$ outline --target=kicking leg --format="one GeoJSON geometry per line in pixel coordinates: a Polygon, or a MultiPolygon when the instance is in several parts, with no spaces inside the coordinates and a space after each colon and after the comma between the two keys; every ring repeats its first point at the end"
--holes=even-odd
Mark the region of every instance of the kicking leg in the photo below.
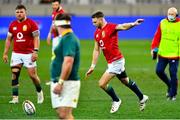
{"type": "Polygon", "coordinates": [[[42,102],[43,104],[44,99],[43,92],[40,84],[40,80],[37,74],[37,72],[36,67],[30,67],[32,68],[27,68],[28,72],[28,73],[34,84],[36,88],[38,99],[37,98],[37,103],[41,104],[42,102]]]}
{"type": "Polygon", "coordinates": [[[148,96],[142,94],[141,90],[139,89],[135,82],[128,78],[126,72],[125,71],[120,74],[118,74],[116,75],[119,80],[125,85],[129,88],[136,94],[139,99],[140,103],[140,111],[143,111],[145,107],[145,103],[147,102],[148,98],[148,96]]]}
{"type": "Polygon", "coordinates": [[[119,80],[125,85],[129,88],[138,96],[139,100],[142,100],[143,99],[143,95],[139,88],[138,87],[135,82],[128,78],[126,72],[125,71],[120,74],[118,74],[116,75],[119,80]]]}

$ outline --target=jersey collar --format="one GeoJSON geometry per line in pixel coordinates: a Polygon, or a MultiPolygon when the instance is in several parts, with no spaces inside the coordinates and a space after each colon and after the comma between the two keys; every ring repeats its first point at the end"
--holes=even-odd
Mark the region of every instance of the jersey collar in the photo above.
{"type": "Polygon", "coordinates": [[[104,21],[104,25],[100,28],[103,29],[106,27],[107,23],[107,21],[104,21]]]}
{"type": "Polygon", "coordinates": [[[61,35],[63,36],[67,34],[68,33],[73,32],[72,29],[68,29],[64,31],[63,31],[61,35]]]}

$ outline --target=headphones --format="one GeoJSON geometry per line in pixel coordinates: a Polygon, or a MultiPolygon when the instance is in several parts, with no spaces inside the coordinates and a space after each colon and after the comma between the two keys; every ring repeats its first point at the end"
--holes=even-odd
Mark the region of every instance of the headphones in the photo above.
{"type": "Polygon", "coordinates": [[[177,10],[176,17],[180,16],[179,15],[178,11],[177,10]]]}
{"type": "Polygon", "coordinates": [[[176,16],[177,17],[180,15],[177,13],[176,16]]]}

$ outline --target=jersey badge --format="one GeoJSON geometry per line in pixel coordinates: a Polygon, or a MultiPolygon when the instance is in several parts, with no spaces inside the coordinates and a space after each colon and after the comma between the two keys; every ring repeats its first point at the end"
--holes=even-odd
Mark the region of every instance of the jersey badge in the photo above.
{"type": "Polygon", "coordinates": [[[100,36],[97,34],[96,37],[97,38],[100,36]]]}
{"type": "Polygon", "coordinates": [[[24,25],[23,27],[23,31],[27,31],[27,25],[24,25]]]}
{"type": "Polygon", "coordinates": [[[17,31],[17,27],[13,27],[14,32],[16,29],[17,31]]]}
{"type": "Polygon", "coordinates": [[[102,38],[106,37],[105,36],[105,31],[102,31],[102,38]]]}

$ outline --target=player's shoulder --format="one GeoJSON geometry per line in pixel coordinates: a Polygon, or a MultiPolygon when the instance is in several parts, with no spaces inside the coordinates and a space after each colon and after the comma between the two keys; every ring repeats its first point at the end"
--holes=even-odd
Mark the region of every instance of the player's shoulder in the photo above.
{"type": "Polygon", "coordinates": [[[107,22],[107,26],[116,26],[118,24],[109,22],[108,24],[107,22]]]}
{"type": "Polygon", "coordinates": [[[10,22],[10,25],[13,25],[18,23],[18,21],[16,20],[14,20],[10,22]]]}
{"type": "Polygon", "coordinates": [[[116,27],[118,24],[112,23],[107,23],[105,27],[103,29],[107,31],[112,30],[110,31],[114,31],[116,27]]]}
{"type": "Polygon", "coordinates": [[[99,34],[97,33],[101,30],[97,28],[96,29],[94,32],[94,35],[99,34]]]}
{"type": "Polygon", "coordinates": [[[28,23],[30,25],[34,26],[38,26],[37,22],[34,22],[36,21],[30,18],[27,18],[26,23],[28,23]]]}
{"type": "Polygon", "coordinates": [[[26,21],[31,23],[35,23],[36,22],[32,19],[30,18],[27,18],[26,21]]]}
{"type": "Polygon", "coordinates": [[[65,14],[65,11],[62,6],[61,6],[59,10],[59,13],[63,14],[64,12],[65,14]]]}
{"type": "Polygon", "coordinates": [[[13,26],[17,26],[18,22],[17,20],[14,20],[10,22],[9,27],[10,28],[15,27],[13,26]]]}

